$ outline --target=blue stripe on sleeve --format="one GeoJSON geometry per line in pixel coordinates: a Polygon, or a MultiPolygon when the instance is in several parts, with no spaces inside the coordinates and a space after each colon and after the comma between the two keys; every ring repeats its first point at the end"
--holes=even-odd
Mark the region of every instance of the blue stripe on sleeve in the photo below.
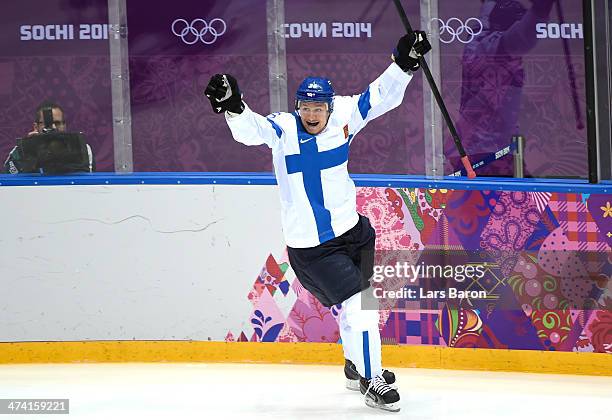
{"type": "Polygon", "coordinates": [[[277,124],[269,118],[267,118],[267,119],[275,130],[276,133],[279,139],[281,138],[282,134],[282,130],[278,124],[277,124]]]}
{"type": "Polygon", "coordinates": [[[365,120],[370,109],[371,109],[370,98],[370,91],[369,86],[366,91],[361,94],[358,103],[358,108],[363,119],[365,120]]]}

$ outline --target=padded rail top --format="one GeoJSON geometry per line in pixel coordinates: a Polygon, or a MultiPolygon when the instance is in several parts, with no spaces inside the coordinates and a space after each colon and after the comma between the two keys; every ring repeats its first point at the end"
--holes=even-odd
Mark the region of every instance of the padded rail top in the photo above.
{"type": "MultiPolygon", "coordinates": [[[[13,175],[0,175],[0,187],[21,186],[55,186],[78,185],[205,185],[211,184],[228,185],[276,185],[276,180],[273,173],[259,172],[255,173],[239,172],[226,173],[180,172],[141,172],[128,174],[100,173],[55,176],[21,174],[13,175]]],[[[532,191],[599,194],[612,193],[612,182],[606,181],[599,184],[590,184],[585,180],[543,179],[532,178],[526,179],[498,178],[487,177],[469,180],[465,177],[447,177],[436,179],[412,175],[387,175],[353,174],[351,176],[358,187],[426,188],[460,190],[532,191]]]]}

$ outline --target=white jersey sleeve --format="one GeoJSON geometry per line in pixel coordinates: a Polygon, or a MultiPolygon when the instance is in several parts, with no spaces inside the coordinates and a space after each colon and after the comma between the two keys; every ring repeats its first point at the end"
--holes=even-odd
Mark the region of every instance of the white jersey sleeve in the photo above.
{"type": "Polygon", "coordinates": [[[268,117],[265,117],[253,111],[245,103],[245,108],[241,114],[236,114],[225,111],[225,118],[235,140],[246,145],[252,146],[266,144],[272,149],[276,147],[280,138],[282,137],[282,129],[268,117]]]}
{"type": "Polygon", "coordinates": [[[363,93],[347,97],[337,97],[339,102],[350,102],[349,131],[351,139],[371,121],[389,111],[399,106],[403,99],[406,88],[413,76],[411,72],[405,73],[396,63],[392,63],[377,79],[373,81],[363,93]]]}

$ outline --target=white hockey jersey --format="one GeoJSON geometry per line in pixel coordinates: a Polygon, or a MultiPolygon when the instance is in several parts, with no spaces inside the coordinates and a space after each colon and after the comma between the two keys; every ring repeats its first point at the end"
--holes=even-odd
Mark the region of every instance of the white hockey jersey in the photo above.
{"type": "Polygon", "coordinates": [[[280,189],[282,226],[287,246],[295,248],[307,248],[316,246],[341,235],[357,224],[356,197],[355,185],[348,173],[349,145],[356,134],[371,120],[398,106],[402,101],[405,90],[413,75],[404,72],[393,62],[362,94],[351,96],[335,96],[334,107],[325,130],[315,136],[306,132],[297,113],[275,113],[264,117],[247,108],[240,114],[225,113],[227,122],[235,140],[246,145],[260,145],[265,143],[272,149],[275,174],[280,189]]]}

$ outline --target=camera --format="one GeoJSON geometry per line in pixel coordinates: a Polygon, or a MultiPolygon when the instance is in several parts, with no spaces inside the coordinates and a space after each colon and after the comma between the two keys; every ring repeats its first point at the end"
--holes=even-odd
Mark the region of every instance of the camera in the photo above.
{"type": "Polygon", "coordinates": [[[60,174],[78,172],[90,172],[89,156],[85,139],[83,133],[72,133],[60,132],[52,127],[42,133],[23,138],[17,139],[17,148],[19,153],[20,159],[21,172],[30,173],[53,174],[60,174]]]}

